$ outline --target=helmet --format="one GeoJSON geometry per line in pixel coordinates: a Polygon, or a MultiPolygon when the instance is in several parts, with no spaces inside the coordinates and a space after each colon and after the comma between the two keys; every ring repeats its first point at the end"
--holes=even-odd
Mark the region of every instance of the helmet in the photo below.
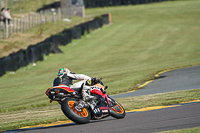
{"type": "Polygon", "coordinates": [[[60,69],[59,70],[57,76],[62,77],[64,74],[69,73],[70,73],[70,70],[67,68],[62,68],[60,69]]]}

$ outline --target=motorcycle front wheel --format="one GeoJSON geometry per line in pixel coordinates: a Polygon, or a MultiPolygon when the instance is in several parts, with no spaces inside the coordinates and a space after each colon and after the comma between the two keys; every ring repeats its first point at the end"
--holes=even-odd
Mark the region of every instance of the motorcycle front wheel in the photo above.
{"type": "Polygon", "coordinates": [[[62,111],[65,115],[66,116],[71,120],[78,124],[84,124],[89,122],[91,118],[91,115],[87,108],[78,109],[77,107],[78,103],[79,102],[75,99],[69,98],[70,99],[66,99],[61,103],[61,107],[62,111]]]}
{"type": "Polygon", "coordinates": [[[120,119],[124,118],[126,114],[124,109],[122,105],[113,99],[112,98],[112,102],[114,102],[114,103],[111,107],[111,116],[115,118],[120,119]]]}

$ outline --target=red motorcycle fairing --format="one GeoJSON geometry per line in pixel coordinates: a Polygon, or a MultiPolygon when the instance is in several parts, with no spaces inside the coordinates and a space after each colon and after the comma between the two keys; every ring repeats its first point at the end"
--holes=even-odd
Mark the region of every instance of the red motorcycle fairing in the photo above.
{"type": "MultiPolygon", "coordinates": [[[[110,105],[107,94],[105,92],[104,94],[104,89],[105,87],[99,83],[100,84],[97,84],[93,86],[91,86],[91,92],[90,90],[91,94],[96,94],[102,97],[107,101],[108,105],[110,105]]],[[[107,106],[103,104],[104,102],[100,104],[100,105],[95,107],[93,111],[95,114],[108,113],[110,112],[110,108],[107,106]]]]}
{"type": "Polygon", "coordinates": [[[91,89],[90,92],[96,94],[97,94],[105,98],[105,94],[103,92],[105,87],[99,83],[97,84],[96,84],[92,86],[91,85],[91,89]]]}
{"type": "Polygon", "coordinates": [[[48,95],[49,91],[51,91],[53,89],[61,89],[66,91],[70,93],[76,92],[74,90],[66,86],[60,85],[59,86],[51,87],[46,90],[45,94],[48,95]]]}
{"type": "MultiPolygon", "coordinates": [[[[89,92],[102,96],[103,98],[107,98],[107,94],[105,93],[104,92],[105,87],[101,84],[99,83],[97,84],[96,84],[92,86],[91,87],[91,91],[89,92]]],[[[109,101],[108,100],[108,102],[109,102],[109,101]]]]}
{"type": "Polygon", "coordinates": [[[74,90],[66,86],[60,85],[58,86],[52,87],[55,88],[61,89],[65,90],[70,93],[75,92],[74,90]]]}
{"type": "Polygon", "coordinates": [[[66,86],[61,84],[61,85],[48,88],[45,93],[51,100],[50,99],[50,104],[53,100],[58,102],[61,103],[61,99],[62,99],[68,94],[74,94],[75,92],[76,91],[66,86]]]}

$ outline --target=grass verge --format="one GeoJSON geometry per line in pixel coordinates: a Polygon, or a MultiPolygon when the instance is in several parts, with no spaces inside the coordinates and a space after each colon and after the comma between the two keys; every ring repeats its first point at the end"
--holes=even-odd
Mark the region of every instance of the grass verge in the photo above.
{"type": "Polygon", "coordinates": [[[8,2],[8,6],[11,10],[12,15],[16,16],[25,14],[30,12],[34,12],[38,9],[41,8],[46,5],[50,4],[54,2],[58,2],[60,0],[20,0],[16,1],[16,0],[13,1],[9,0],[8,2]]]}
{"type": "Polygon", "coordinates": [[[177,91],[175,92],[161,93],[150,95],[139,96],[135,97],[119,98],[118,101],[124,106],[125,110],[138,109],[145,107],[160,106],[164,106],[186,102],[195,100],[199,100],[200,98],[200,89],[195,89],[195,90],[177,91]]]}
{"type": "Polygon", "coordinates": [[[160,132],[156,132],[159,133],[199,133],[200,131],[200,127],[197,127],[193,128],[184,129],[176,130],[172,130],[160,132]]]}

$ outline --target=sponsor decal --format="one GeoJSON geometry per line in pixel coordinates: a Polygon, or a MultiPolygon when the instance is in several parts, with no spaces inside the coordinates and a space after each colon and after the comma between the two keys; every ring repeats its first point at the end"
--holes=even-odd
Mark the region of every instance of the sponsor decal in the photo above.
{"type": "Polygon", "coordinates": [[[99,110],[101,109],[97,108],[95,110],[94,108],[94,113],[97,113],[101,111],[99,110]]]}
{"type": "Polygon", "coordinates": [[[91,85],[91,80],[87,80],[87,84],[90,85],[91,85]]]}
{"type": "Polygon", "coordinates": [[[108,113],[108,110],[102,110],[103,113],[108,113]]]}
{"type": "Polygon", "coordinates": [[[100,110],[109,110],[109,107],[100,107],[100,110]]]}
{"type": "Polygon", "coordinates": [[[101,90],[101,87],[96,86],[92,86],[91,89],[92,91],[94,89],[101,90]]]}

